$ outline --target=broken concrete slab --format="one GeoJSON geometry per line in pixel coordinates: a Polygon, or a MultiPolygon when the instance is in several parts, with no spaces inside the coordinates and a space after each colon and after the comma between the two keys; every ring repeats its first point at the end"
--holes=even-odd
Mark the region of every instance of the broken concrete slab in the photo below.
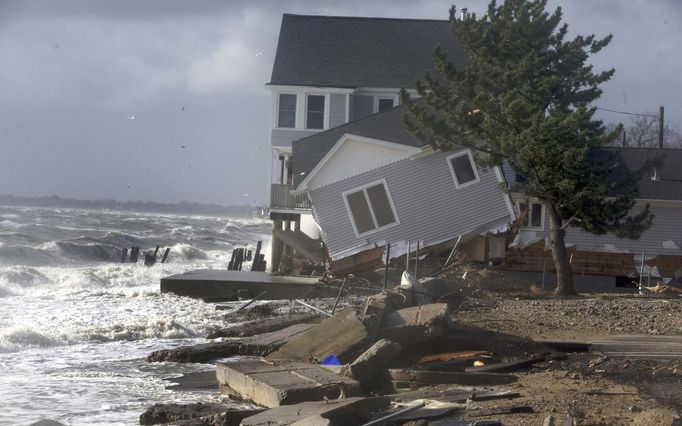
{"type": "Polygon", "coordinates": [[[286,343],[314,327],[314,324],[297,324],[281,330],[256,336],[219,342],[208,343],[191,346],[183,346],[177,348],[152,352],[146,359],[150,362],[174,362],[205,363],[220,358],[225,358],[238,355],[265,356],[275,351],[286,343]]]}
{"type": "Polygon", "coordinates": [[[216,373],[221,390],[229,394],[235,393],[242,398],[270,408],[285,405],[296,404],[300,402],[327,399],[334,399],[360,395],[361,391],[359,383],[352,379],[335,374],[317,365],[287,360],[267,360],[263,358],[246,358],[244,359],[220,362],[216,366],[216,373]]]}
{"type": "Polygon", "coordinates": [[[298,361],[319,363],[330,355],[334,355],[342,362],[348,362],[352,360],[352,355],[362,348],[368,337],[368,332],[352,308],[348,308],[332,317],[323,321],[290,341],[268,356],[268,359],[286,359],[298,361]]]}
{"type": "Polygon", "coordinates": [[[384,397],[372,398],[355,397],[336,400],[303,402],[298,404],[278,407],[242,420],[241,426],[254,426],[295,425],[299,426],[308,425],[331,425],[336,426],[358,424],[362,424],[371,419],[372,413],[383,409],[389,405],[389,399],[384,397]]]}
{"type": "Polygon", "coordinates": [[[450,321],[448,305],[443,303],[437,303],[402,309],[389,313],[384,318],[379,336],[385,338],[402,343],[404,342],[412,344],[428,340],[443,334],[448,330],[450,321]]]}
{"type": "Polygon", "coordinates": [[[144,413],[140,415],[139,421],[141,425],[150,425],[170,423],[175,423],[185,420],[192,420],[196,424],[205,419],[220,414],[223,420],[222,425],[237,426],[244,418],[252,416],[264,411],[264,409],[258,409],[238,410],[231,406],[223,404],[198,402],[189,404],[163,403],[156,404],[146,409],[144,413]]]}
{"type": "Polygon", "coordinates": [[[368,298],[363,311],[362,322],[368,333],[368,338],[372,341],[376,336],[379,331],[382,322],[387,308],[390,306],[389,297],[386,293],[379,293],[368,298]]]}
{"type": "Polygon", "coordinates": [[[387,339],[380,339],[356,359],[349,367],[352,377],[361,382],[365,386],[369,385],[378,374],[385,370],[387,365],[402,349],[400,345],[387,339]]]}
{"type": "Polygon", "coordinates": [[[450,372],[426,371],[419,370],[389,369],[389,374],[393,380],[403,382],[411,382],[420,385],[455,384],[478,386],[507,384],[515,382],[518,378],[513,375],[494,373],[472,373],[450,372]]]}
{"type": "Polygon", "coordinates": [[[283,317],[263,318],[243,324],[236,325],[210,332],[207,336],[208,340],[222,337],[247,337],[272,332],[283,329],[292,325],[303,323],[314,323],[319,321],[319,315],[311,314],[296,314],[283,317]]]}

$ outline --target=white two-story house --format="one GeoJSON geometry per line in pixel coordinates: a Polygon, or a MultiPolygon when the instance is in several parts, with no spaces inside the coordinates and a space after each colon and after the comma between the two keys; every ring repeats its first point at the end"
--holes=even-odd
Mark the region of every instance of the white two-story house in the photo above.
{"type": "Polygon", "coordinates": [[[306,194],[292,195],[294,172],[292,168],[292,142],[392,108],[399,104],[399,94],[402,87],[412,92],[416,83],[433,65],[433,51],[439,44],[447,50],[450,60],[463,65],[466,61],[464,53],[454,42],[448,21],[326,16],[309,16],[284,14],[271,79],[266,86],[272,94],[272,103],[270,140],[272,162],[269,212],[274,228],[271,261],[272,269],[276,270],[282,252],[294,247],[305,256],[319,260],[323,249],[315,250],[315,244],[299,233],[293,236],[303,223],[303,229],[308,230],[308,236],[317,237],[305,224],[312,222],[312,206],[306,194]]]}

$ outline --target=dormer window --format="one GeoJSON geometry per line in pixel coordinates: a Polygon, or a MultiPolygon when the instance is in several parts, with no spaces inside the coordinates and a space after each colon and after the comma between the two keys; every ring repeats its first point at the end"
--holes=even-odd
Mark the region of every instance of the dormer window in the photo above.
{"type": "Polygon", "coordinates": [[[325,96],[324,95],[307,95],[306,110],[306,129],[324,129],[325,96]]]}
{"type": "Polygon", "coordinates": [[[295,128],[296,122],[296,108],[297,98],[296,94],[279,94],[278,109],[278,122],[277,126],[280,128],[295,128]]]}

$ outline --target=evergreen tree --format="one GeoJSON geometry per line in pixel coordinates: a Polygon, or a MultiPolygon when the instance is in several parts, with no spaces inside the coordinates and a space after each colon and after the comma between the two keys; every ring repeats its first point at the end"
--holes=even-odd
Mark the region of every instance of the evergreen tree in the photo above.
{"type": "Polygon", "coordinates": [[[422,101],[411,101],[406,91],[402,92],[403,101],[409,107],[404,119],[405,126],[419,138],[442,150],[469,146],[476,154],[477,160],[485,165],[498,165],[505,161],[523,178],[512,184],[511,191],[539,200],[544,206],[549,222],[550,245],[557,275],[557,295],[574,294],[571,266],[564,240],[566,227],[573,226],[598,235],[613,231],[620,237],[637,238],[651,223],[653,218],[647,205],[638,215],[628,215],[634,205],[638,180],[648,167],[632,173],[619,164],[617,154],[600,148],[611,143],[620,133],[622,125],[607,133],[602,121],[593,118],[596,108],[589,105],[603,93],[598,86],[612,77],[614,69],[596,73],[587,62],[589,57],[609,44],[611,35],[599,40],[593,35],[567,39],[567,24],[561,25],[562,12],[559,7],[551,14],[546,11],[546,1],[508,0],[499,5],[493,0],[489,5],[487,13],[479,20],[473,13],[457,20],[455,6],[450,9],[451,29],[457,41],[469,56],[469,64],[461,70],[454,67],[440,47],[435,52],[435,75],[428,74],[416,86],[422,101]]]}

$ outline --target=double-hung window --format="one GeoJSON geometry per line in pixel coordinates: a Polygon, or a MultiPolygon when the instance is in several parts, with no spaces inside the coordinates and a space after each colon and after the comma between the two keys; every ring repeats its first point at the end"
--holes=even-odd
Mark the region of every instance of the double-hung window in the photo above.
{"type": "Polygon", "coordinates": [[[535,201],[521,200],[516,202],[519,213],[524,216],[521,224],[523,228],[530,229],[540,230],[544,229],[544,224],[545,218],[544,211],[544,207],[542,203],[535,201]]]}
{"type": "Polygon", "coordinates": [[[355,231],[358,236],[398,223],[396,213],[384,180],[367,186],[349,191],[343,194],[355,231]]]}
{"type": "Polygon", "coordinates": [[[461,188],[475,183],[480,181],[477,169],[472,156],[471,151],[467,150],[452,155],[447,158],[451,172],[455,181],[456,188],[461,188]]]}
{"type": "Polygon", "coordinates": [[[278,120],[277,127],[282,128],[296,128],[296,114],[297,94],[279,94],[278,107],[278,120]]]}
{"type": "Polygon", "coordinates": [[[306,129],[324,129],[325,96],[324,95],[307,95],[306,110],[306,129]]]}

